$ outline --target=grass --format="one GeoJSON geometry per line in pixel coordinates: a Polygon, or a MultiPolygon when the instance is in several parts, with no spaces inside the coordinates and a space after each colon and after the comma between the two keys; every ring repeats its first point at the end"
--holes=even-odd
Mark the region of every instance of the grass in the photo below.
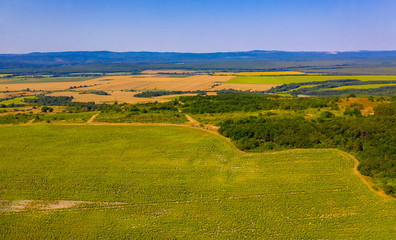
{"type": "Polygon", "coordinates": [[[364,76],[360,75],[352,75],[350,76],[346,75],[344,76],[275,76],[277,77],[271,76],[261,77],[243,76],[239,76],[235,78],[229,80],[225,83],[233,83],[256,84],[284,84],[304,82],[321,81],[331,80],[346,79],[357,79],[363,81],[373,81],[378,80],[396,81],[396,75],[386,75],[388,76],[382,75],[383,76],[377,75],[364,76]]]}
{"type": "Polygon", "coordinates": [[[298,110],[294,111],[277,109],[275,110],[267,110],[251,112],[245,112],[239,111],[224,113],[213,113],[195,114],[191,114],[191,118],[192,117],[202,123],[207,125],[211,125],[218,126],[222,122],[229,119],[234,119],[246,118],[250,116],[265,116],[266,118],[273,117],[286,117],[299,116],[307,118],[318,118],[323,111],[330,111],[339,117],[343,113],[340,111],[331,110],[330,108],[321,108],[321,110],[310,108],[303,110],[298,110]]]}
{"type": "Polygon", "coordinates": [[[38,114],[24,113],[10,114],[0,115],[0,124],[21,124],[26,123],[34,119],[34,123],[54,123],[52,122],[61,123],[84,123],[88,121],[96,112],[82,112],[80,113],[60,113],[38,114]]]}
{"type": "Polygon", "coordinates": [[[5,239],[204,239],[212,238],[223,239],[319,239],[391,239],[395,232],[395,202],[384,200],[368,189],[353,171],[353,161],[345,155],[332,150],[302,150],[270,154],[242,155],[234,150],[225,140],[201,130],[181,127],[85,126],[47,125],[27,126],[0,126],[0,199],[7,200],[33,199],[50,200],[70,200],[124,202],[121,207],[105,207],[96,205],[49,211],[35,210],[16,212],[0,212],[0,238],[5,239]]]}
{"type": "Polygon", "coordinates": [[[31,115],[33,114],[19,113],[15,114],[10,114],[0,115],[0,124],[19,124],[26,123],[33,119],[35,116],[31,115]]]}
{"type": "Polygon", "coordinates": [[[101,112],[94,120],[100,122],[119,123],[174,123],[172,124],[183,123],[187,121],[184,114],[178,112],[172,111],[162,111],[160,112],[149,112],[145,113],[137,112],[101,112]]]}
{"type": "Polygon", "coordinates": [[[364,89],[377,88],[387,86],[396,86],[396,84],[391,83],[389,84],[376,84],[362,85],[348,86],[344,86],[336,88],[331,88],[335,90],[348,89],[364,89]]]}
{"type": "Polygon", "coordinates": [[[303,72],[291,71],[279,71],[275,72],[247,72],[229,73],[215,73],[212,75],[219,76],[271,76],[290,75],[303,75],[307,74],[303,72]]]}
{"type": "Polygon", "coordinates": [[[5,104],[3,105],[18,104],[25,104],[24,99],[33,99],[38,97],[35,96],[27,96],[23,97],[20,97],[7,100],[2,101],[1,100],[0,105],[5,104]]]}
{"type": "Polygon", "coordinates": [[[59,82],[78,82],[92,79],[98,77],[54,77],[34,78],[29,78],[13,77],[15,78],[10,78],[6,81],[0,82],[0,84],[17,84],[36,83],[40,83],[59,82]]]}
{"type": "Polygon", "coordinates": [[[94,114],[97,114],[94,112],[82,112],[80,113],[65,113],[45,114],[33,115],[32,120],[34,117],[34,123],[41,122],[45,122],[50,123],[54,122],[61,123],[84,123],[88,121],[94,114]]]}
{"type": "Polygon", "coordinates": [[[290,97],[288,98],[294,97],[290,94],[284,93],[281,93],[277,94],[279,93],[275,94],[282,97],[290,97]]]}

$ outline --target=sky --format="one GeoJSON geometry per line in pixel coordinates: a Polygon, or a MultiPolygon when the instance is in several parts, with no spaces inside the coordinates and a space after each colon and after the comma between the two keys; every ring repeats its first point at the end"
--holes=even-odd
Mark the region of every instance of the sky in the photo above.
{"type": "Polygon", "coordinates": [[[192,52],[215,52],[261,50],[306,51],[346,51],[369,50],[396,50],[396,0],[390,0],[128,0],[0,0],[0,53],[58,52],[63,51],[98,51],[103,50],[120,52],[131,51],[192,52]]]}

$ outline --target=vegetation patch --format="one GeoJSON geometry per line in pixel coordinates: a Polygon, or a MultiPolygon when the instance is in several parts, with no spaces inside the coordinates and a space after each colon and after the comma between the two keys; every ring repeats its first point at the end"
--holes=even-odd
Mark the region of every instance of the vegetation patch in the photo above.
{"type": "Polygon", "coordinates": [[[314,238],[329,239],[390,239],[394,236],[395,206],[393,200],[385,201],[367,188],[353,170],[353,161],[346,155],[333,150],[301,150],[268,154],[245,155],[236,151],[223,139],[204,131],[189,128],[164,126],[97,126],[34,125],[30,126],[1,126],[0,133],[0,198],[8,202],[1,202],[0,219],[1,224],[0,239],[33,239],[56,238],[81,239],[170,239],[174,238],[193,239],[204,238],[233,239],[248,238],[283,239],[314,238]],[[10,206],[9,201],[36,200],[47,201],[63,200],[91,202],[88,204],[75,205],[69,209],[43,210],[34,208],[18,212],[2,211],[10,206]],[[115,203],[120,202],[126,203],[121,205],[104,205],[99,202],[115,203]]]}
{"type": "Polygon", "coordinates": [[[336,88],[334,88],[335,90],[346,89],[369,89],[382,87],[395,86],[396,86],[396,84],[394,83],[389,83],[387,84],[373,84],[361,85],[345,86],[340,87],[336,88]]]}
{"type": "Polygon", "coordinates": [[[225,73],[215,73],[212,75],[221,76],[276,76],[295,75],[303,75],[307,74],[303,72],[291,71],[279,71],[275,72],[249,72],[225,73]]]}
{"type": "Polygon", "coordinates": [[[198,90],[199,91],[177,91],[159,90],[147,90],[140,93],[134,95],[135,97],[148,98],[156,97],[160,96],[171,95],[184,94],[188,94],[195,93],[199,95],[206,95],[206,93],[207,92],[198,90]]]}
{"type": "Polygon", "coordinates": [[[94,112],[81,112],[77,113],[66,113],[46,114],[37,114],[32,116],[34,120],[34,123],[40,122],[47,123],[85,123],[96,113],[94,112]]]}
{"type": "Polygon", "coordinates": [[[391,103],[378,105],[375,109],[375,116],[362,117],[360,110],[364,107],[359,104],[351,104],[344,112],[345,117],[336,117],[332,112],[324,111],[318,119],[306,119],[302,117],[276,117],[274,118],[249,116],[248,118],[226,120],[220,124],[219,132],[225,136],[231,138],[241,150],[246,150],[263,151],[296,148],[338,148],[355,154],[361,162],[359,169],[362,174],[374,177],[379,181],[377,187],[383,188],[387,194],[396,196],[396,157],[396,149],[394,139],[396,132],[396,103],[391,103]]]}
{"type": "Polygon", "coordinates": [[[278,86],[268,90],[268,93],[288,93],[294,96],[302,95],[325,96],[334,96],[339,95],[354,94],[388,96],[392,96],[396,95],[396,85],[389,81],[362,81],[354,79],[343,79],[341,80],[333,80],[318,82],[311,82],[291,83],[278,86]],[[378,86],[375,88],[369,88],[366,86],[378,86]]]}
{"type": "Polygon", "coordinates": [[[103,95],[112,95],[102,90],[88,90],[86,91],[82,91],[78,93],[81,94],[88,94],[103,95]]]}
{"type": "Polygon", "coordinates": [[[17,84],[36,83],[40,83],[59,82],[79,82],[89,80],[94,78],[96,77],[32,77],[34,78],[28,77],[14,77],[12,78],[7,78],[7,81],[1,82],[0,83],[1,84],[17,84]]]}
{"type": "Polygon", "coordinates": [[[12,107],[25,106],[25,99],[34,99],[37,97],[35,96],[26,96],[22,97],[19,97],[5,100],[1,101],[0,102],[0,107],[12,107]]]}
{"type": "Polygon", "coordinates": [[[132,105],[126,104],[107,105],[106,107],[102,109],[100,113],[94,120],[100,122],[123,123],[131,123],[135,122],[140,123],[183,123],[187,121],[184,114],[180,113],[174,105],[176,104],[177,100],[175,102],[159,103],[152,103],[132,105]]]}
{"type": "Polygon", "coordinates": [[[396,79],[396,75],[373,75],[369,76],[357,75],[347,75],[335,76],[329,75],[327,76],[278,76],[274,77],[268,76],[261,77],[247,76],[239,76],[235,78],[229,80],[225,83],[233,83],[256,84],[286,84],[295,83],[312,82],[323,81],[336,80],[351,79],[355,79],[363,81],[390,81],[393,83],[396,79]]]}

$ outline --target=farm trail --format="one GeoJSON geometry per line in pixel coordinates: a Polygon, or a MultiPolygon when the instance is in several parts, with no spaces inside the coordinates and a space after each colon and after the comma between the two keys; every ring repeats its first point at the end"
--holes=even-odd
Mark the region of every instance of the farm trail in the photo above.
{"type": "Polygon", "coordinates": [[[34,118],[30,120],[25,124],[28,125],[32,124],[32,123],[36,120],[34,118]]]}
{"type": "Polygon", "coordinates": [[[86,123],[89,124],[93,123],[94,119],[100,114],[98,113],[97,113],[91,117],[86,123]]]}
{"type": "Polygon", "coordinates": [[[200,124],[200,122],[199,122],[190,116],[186,114],[185,115],[189,122],[193,124],[195,126],[199,126],[200,124]]]}

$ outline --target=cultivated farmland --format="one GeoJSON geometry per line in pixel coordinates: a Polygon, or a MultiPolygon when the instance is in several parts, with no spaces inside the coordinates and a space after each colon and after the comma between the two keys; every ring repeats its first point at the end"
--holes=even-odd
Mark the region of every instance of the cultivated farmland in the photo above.
{"type": "Polygon", "coordinates": [[[275,72],[247,72],[229,73],[216,73],[213,75],[222,76],[277,76],[296,75],[305,75],[306,73],[294,71],[277,71],[275,72]]]}
{"type": "Polygon", "coordinates": [[[355,79],[363,81],[389,81],[391,83],[396,81],[396,75],[351,75],[337,76],[333,76],[327,75],[329,76],[267,76],[263,77],[245,76],[239,76],[228,81],[225,83],[231,83],[254,84],[284,84],[304,82],[323,81],[331,80],[348,79],[355,79]]]}
{"type": "Polygon", "coordinates": [[[354,172],[352,159],[345,154],[334,150],[300,150],[261,154],[243,154],[235,150],[227,141],[209,132],[191,128],[170,126],[106,126],[34,125],[30,126],[0,126],[0,176],[1,222],[0,239],[38,239],[53,238],[76,239],[110,239],[133,238],[137,239],[204,238],[237,239],[241,238],[284,239],[299,238],[314,239],[390,239],[395,235],[396,207],[394,200],[383,199],[370,190],[354,172]]]}

